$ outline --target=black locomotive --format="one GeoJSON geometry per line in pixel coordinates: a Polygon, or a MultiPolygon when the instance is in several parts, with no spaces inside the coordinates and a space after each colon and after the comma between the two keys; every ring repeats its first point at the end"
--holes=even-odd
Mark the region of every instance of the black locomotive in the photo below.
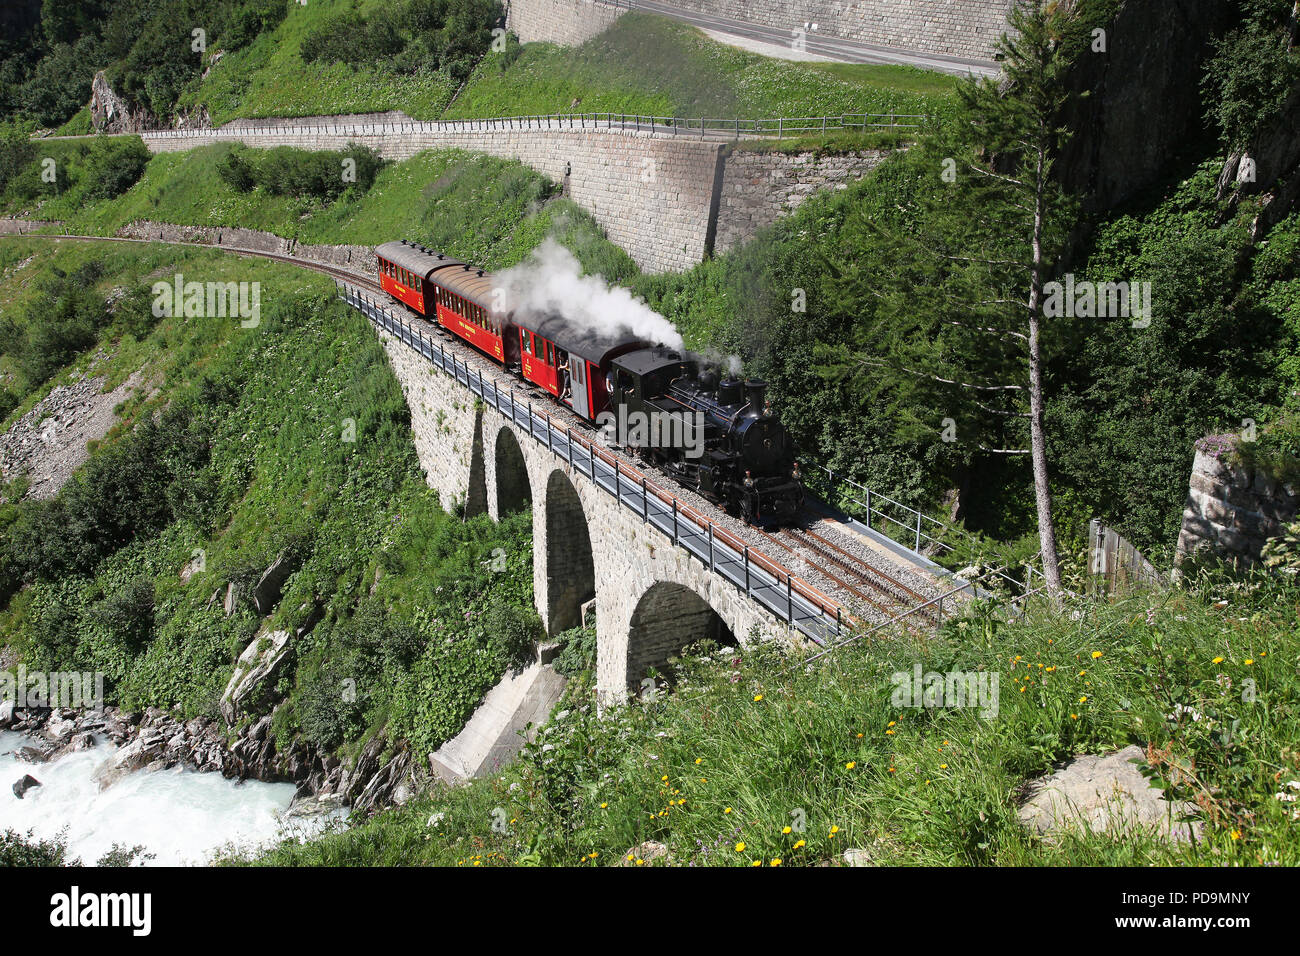
{"type": "Polygon", "coordinates": [[[638,452],[674,479],[750,522],[784,522],[800,512],[805,497],[792,444],[781,422],[771,413],[764,382],[723,377],[717,369],[665,347],[642,348],[612,358],[607,379],[609,406],[599,422],[615,442],[638,452]]]}

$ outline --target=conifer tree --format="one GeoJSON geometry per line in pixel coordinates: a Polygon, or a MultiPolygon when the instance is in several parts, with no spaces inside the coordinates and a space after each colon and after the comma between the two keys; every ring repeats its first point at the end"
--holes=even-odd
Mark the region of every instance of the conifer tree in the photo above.
{"type": "Polygon", "coordinates": [[[1043,288],[1055,272],[1075,212],[1052,176],[1053,159],[1067,137],[1058,120],[1068,97],[1062,47],[1078,24],[1063,3],[1021,0],[1008,16],[1009,30],[999,43],[1002,76],[962,82],[959,117],[915,147],[928,182],[892,219],[868,224],[886,250],[869,261],[895,264],[889,276],[866,264],[856,275],[852,264],[838,268],[836,279],[861,316],[855,355],[831,363],[830,372],[850,375],[873,394],[885,414],[912,418],[913,428],[965,445],[971,456],[1026,455],[1031,459],[1043,572],[1050,592],[1059,590],[1060,578],[1044,428],[1046,329],[1043,311],[1043,288]]]}

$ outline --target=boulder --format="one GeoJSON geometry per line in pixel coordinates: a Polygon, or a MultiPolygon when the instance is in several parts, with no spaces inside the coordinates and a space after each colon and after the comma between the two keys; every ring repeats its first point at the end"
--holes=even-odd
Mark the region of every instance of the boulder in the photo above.
{"type": "Polygon", "coordinates": [[[227,723],[234,724],[237,713],[260,702],[266,688],[273,684],[273,678],[289,654],[291,648],[290,633],[287,629],[261,634],[253,640],[240,656],[220,702],[220,711],[227,723]]]}
{"type": "Polygon", "coordinates": [[[101,791],[108,788],[125,776],[137,770],[144,769],[162,756],[166,743],[162,735],[144,729],[140,735],[117,751],[94,771],[93,778],[97,783],[101,791]]]}
{"type": "Polygon", "coordinates": [[[13,792],[18,799],[23,799],[25,795],[29,790],[42,785],[41,782],[30,775],[25,775],[14,783],[12,787],[13,792]]]}
{"type": "Polygon", "coordinates": [[[1147,830],[1172,840],[1190,840],[1200,835],[1201,823],[1182,820],[1195,809],[1190,804],[1169,802],[1139,771],[1138,766],[1145,763],[1145,752],[1137,745],[1105,756],[1088,755],[1076,757],[1055,772],[1030,784],[1029,797],[1019,811],[1020,821],[1045,837],[1065,827],[1080,827],[1095,832],[1124,832],[1135,828],[1147,830]]]}
{"type": "Polygon", "coordinates": [[[223,601],[223,610],[226,617],[231,616],[235,611],[238,594],[238,587],[233,581],[227,584],[225,595],[223,601]]]}
{"type": "Polygon", "coordinates": [[[265,615],[269,614],[280,600],[284,584],[296,568],[289,556],[282,554],[265,570],[254,587],[252,596],[254,604],[260,614],[265,615]]]}
{"type": "Polygon", "coordinates": [[[656,861],[661,861],[665,864],[671,864],[666,844],[655,841],[646,841],[631,848],[619,858],[616,866],[633,867],[637,866],[637,860],[643,861],[638,865],[645,866],[655,865],[656,861]]]}

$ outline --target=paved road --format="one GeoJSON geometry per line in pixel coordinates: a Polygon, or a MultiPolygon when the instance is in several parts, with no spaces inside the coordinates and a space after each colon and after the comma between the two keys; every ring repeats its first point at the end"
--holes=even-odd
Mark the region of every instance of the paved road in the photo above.
{"type": "MultiPolygon", "coordinates": [[[[898,64],[962,75],[993,76],[1000,70],[994,61],[968,59],[896,48],[835,37],[810,34],[806,41],[806,52],[838,61],[856,63],[898,64]]],[[[739,20],[699,13],[654,0],[620,0],[616,5],[663,15],[705,29],[729,34],[746,39],[789,49],[791,38],[789,31],[739,20]]]]}

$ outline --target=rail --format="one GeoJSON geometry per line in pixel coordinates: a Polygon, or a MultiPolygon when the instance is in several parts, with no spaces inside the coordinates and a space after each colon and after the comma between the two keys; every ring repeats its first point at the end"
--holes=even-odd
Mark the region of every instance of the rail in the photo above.
{"type": "Polygon", "coordinates": [[[644,522],[658,530],[789,626],[821,645],[843,633],[851,622],[842,607],[694,509],[650,481],[646,475],[533,406],[531,401],[517,399],[513,388],[502,390],[494,378],[487,377],[423,332],[410,318],[392,313],[384,304],[348,282],[337,281],[341,299],[367,316],[378,327],[389,332],[457,381],[569,465],[571,471],[582,474],[644,522]]]}
{"type": "MultiPolygon", "coordinates": [[[[385,123],[317,123],[297,125],[229,125],[218,128],[146,131],[140,134],[144,139],[171,140],[194,138],[218,138],[239,139],[246,136],[301,135],[332,136],[403,136],[482,131],[555,130],[620,130],[674,136],[681,135],[718,138],[765,137],[783,138],[788,135],[842,131],[917,130],[926,126],[931,118],[925,114],[890,113],[857,113],[810,117],[783,117],[754,119],[706,117],[675,117],[605,112],[525,115],[493,118],[385,123]]],[[[84,137],[67,136],[50,139],[72,139],[84,137]]]]}
{"type": "MultiPolygon", "coordinates": [[[[914,553],[920,554],[924,545],[929,545],[936,553],[956,552],[954,546],[934,535],[955,533],[955,529],[920,511],[844,476],[818,463],[813,470],[805,473],[805,481],[822,493],[823,499],[862,521],[869,530],[873,530],[905,545],[910,541],[914,553]],[[900,533],[908,540],[899,540],[900,533]],[[817,472],[825,473],[822,479],[817,472]]],[[[1025,594],[1033,590],[1033,577],[1036,572],[1032,564],[1025,564],[1025,580],[1018,580],[1005,570],[996,570],[989,573],[1025,594]]]]}

